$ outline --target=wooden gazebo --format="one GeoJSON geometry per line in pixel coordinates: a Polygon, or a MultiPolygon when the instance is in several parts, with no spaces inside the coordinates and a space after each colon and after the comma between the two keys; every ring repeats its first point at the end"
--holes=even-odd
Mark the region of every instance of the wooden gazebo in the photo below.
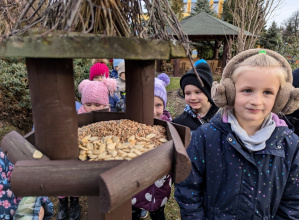
{"type": "MultiPolygon", "coordinates": [[[[204,12],[198,14],[186,19],[181,22],[181,25],[184,32],[188,37],[190,41],[195,42],[205,41],[208,42],[214,41],[216,44],[210,44],[214,49],[214,54],[213,59],[219,59],[219,48],[223,45],[222,68],[223,69],[228,61],[231,57],[231,51],[232,43],[233,39],[235,39],[239,32],[239,28],[231,24],[211,15],[204,12]]],[[[251,35],[253,34],[245,30],[244,35],[251,35]]]]}

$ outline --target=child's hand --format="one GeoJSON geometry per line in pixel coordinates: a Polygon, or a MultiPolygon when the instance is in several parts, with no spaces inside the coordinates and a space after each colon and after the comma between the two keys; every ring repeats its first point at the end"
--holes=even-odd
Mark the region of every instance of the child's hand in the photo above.
{"type": "Polygon", "coordinates": [[[41,206],[39,214],[38,220],[43,220],[45,211],[44,212],[44,208],[41,206]]]}

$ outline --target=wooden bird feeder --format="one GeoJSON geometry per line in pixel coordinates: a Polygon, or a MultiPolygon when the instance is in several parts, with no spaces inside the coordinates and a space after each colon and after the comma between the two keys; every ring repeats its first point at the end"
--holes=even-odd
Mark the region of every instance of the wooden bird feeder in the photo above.
{"type": "Polygon", "coordinates": [[[191,164],[185,149],[190,141],[190,132],[188,128],[160,120],[153,119],[154,87],[155,60],[182,57],[186,56],[184,48],[179,44],[174,45],[168,41],[118,37],[105,37],[89,35],[71,34],[53,34],[41,37],[33,34],[21,37],[12,37],[2,42],[0,49],[0,57],[25,57],[27,67],[32,108],[35,131],[23,136],[14,131],[6,135],[1,142],[1,147],[15,167],[11,178],[12,190],[18,196],[54,196],[65,195],[88,196],[88,219],[131,219],[131,200],[132,196],[149,186],[172,170],[175,182],[183,181],[189,174],[191,170],[191,164]],[[78,127],[100,121],[117,120],[128,119],[149,125],[163,125],[167,131],[168,142],[129,161],[105,161],[83,162],[78,160],[78,127]],[[76,115],[75,105],[73,65],[72,58],[124,58],[126,62],[126,113],[98,112],[76,115]],[[43,159],[35,159],[31,156],[36,148],[44,154],[43,159]]]}

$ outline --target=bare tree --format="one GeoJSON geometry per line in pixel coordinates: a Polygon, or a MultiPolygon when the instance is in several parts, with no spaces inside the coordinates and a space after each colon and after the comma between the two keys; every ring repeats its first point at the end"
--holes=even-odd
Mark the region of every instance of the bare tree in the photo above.
{"type": "Polygon", "coordinates": [[[227,0],[228,9],[232,16],[233,20],[233,24],[238,27],[238,35],[236,40],[236,44],[237,52],[240,52],[247,49],[253,48],[258,38],[261,31],[266,23],[272,15],[275,10],[282,4],[284,0],[227,0]],[[246,31],[250,32],[252,34],[246,34],[246,31]]]}
{"type": "Polygon", "coordinates": [[[299,10],[296,10],[284,23],[285,29],[283,34],[285,39],[286,38],[292,36],[292,35],[297,36],[299,35],[299,10]]]}

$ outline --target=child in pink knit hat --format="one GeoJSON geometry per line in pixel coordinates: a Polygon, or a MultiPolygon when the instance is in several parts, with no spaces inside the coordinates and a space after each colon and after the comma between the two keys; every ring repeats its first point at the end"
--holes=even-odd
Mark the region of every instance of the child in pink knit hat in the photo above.
{"type": "MultiPolygon", "coordinates": [[[[109,69],[106,65],[105,63],[101,62],[97,63],[94,63],[92,67],[90,69],[90,75],[89,79],[92,81],[101,81],[105,79],[109,78],[109,69]]],[[[119,100],[119,97],[115,94],[109,94],[109,103],[110,109],[112,112],[116,112],[116,104],[119,100]]],[[[100,61],[101,61],[101,59],[97,59],[100,61]]]]}
{"type": "Polygon", "coordinates": [[[105,63],[95,63],[90,69],[90,77],[89,77],[91,81],[101,81],[101,80],[109,78],[109,69],[105,63]]]}
{"type": "Polygon", "coordinates": [[[92,111],[100,110],[105,108],[109,108],[109,94],[113,94],[115,92],[116,88],[116,83],[114,79],[105,79],[102,81],[95,81],[83,80],[79,85],[78,89],[81,94],[81,102],[83,105],[79,108],[78,113],[78,114],[92,111]]]}
{"type": "MultiPolygon", "coordinates": [[[[81,96],[81,103],[83,104],[78,110],[78,114],[109,108],[110,112],[109,103],[109,94],[113,94],[116,89],[116,81],[112,79],[105,79],[101,81],[96,81],[84,80],[79,84],[78,89],[81,96]]],[[[80,219],[81,213],[81,208],[79,204],[79,196],[70,196],[70,207],[71,207],[69,219],[73,219],[77,220],[80,219]]],[[[58,196],[59,200],[59,207],[57,215],[58,220],[66,219],[68,211],[68,197],[64,196],[58,196]]]]}

